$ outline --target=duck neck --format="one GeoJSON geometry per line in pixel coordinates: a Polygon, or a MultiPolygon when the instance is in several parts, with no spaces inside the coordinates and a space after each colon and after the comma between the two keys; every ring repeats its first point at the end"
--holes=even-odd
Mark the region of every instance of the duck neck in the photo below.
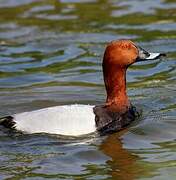
{"type": "Polygon", "coordinates": [[[126,91],[126,72],[127,68],[114,65],[103,65],[104,80],[107,94],[106,105],[110,106],[111,107],[117,111],[122,112],[126,112],[129,108],[130,105],[126,91]]]}

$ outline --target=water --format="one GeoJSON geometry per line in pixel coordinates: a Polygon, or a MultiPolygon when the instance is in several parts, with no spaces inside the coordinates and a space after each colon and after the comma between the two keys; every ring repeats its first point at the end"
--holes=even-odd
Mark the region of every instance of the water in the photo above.
{"type": "Polygon", "coordinates": [[[127,129],[115,134],[100,138],[92,136],[76,138],[62,138],[55,135],[40,134],[26,135],[8,130],[0,127],[0,179],[16,180],[71,179],[114,179],[167,180],[176,179],[176,112],[175,97],[176,83],[175,79],[176,71],[176,52],[176,16],[175,12],[176,4],[174,0],[146,0],[142,1],[136,0],[121,1],[109,0],[57,0],[49,1],[25,0],[21,1],[9,0],[0,0],[0,116],[57,105],[74,103],[91,104],[97,104],[105,101],[105,93],[102,75],[101,64],[104,48],[107,42],[115,39],[124,38],[130,38],[149,51],[167,53],[167,58],[153,62],[146,62],[135,64],[128,69],[128,93],[133,104],[143,109],[142,118],[127,129]]]}

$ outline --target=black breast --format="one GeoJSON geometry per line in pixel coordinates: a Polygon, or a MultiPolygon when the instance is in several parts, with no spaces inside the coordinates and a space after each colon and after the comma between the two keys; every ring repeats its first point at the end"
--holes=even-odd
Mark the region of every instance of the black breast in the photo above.
{"type": "Polygon", "coordinates": [[[123,113],[115,112],[111,111],[105,106],[95,106],[93,110],[94,110],[95,118],[97,129],[100,133],[102,135],[109,133],[112,133],[118,131],[122,129],[128,125],[133,121],[135,120],[136,116],[136,108],[132,106],[131,106],[127,112],[123,113]]]}

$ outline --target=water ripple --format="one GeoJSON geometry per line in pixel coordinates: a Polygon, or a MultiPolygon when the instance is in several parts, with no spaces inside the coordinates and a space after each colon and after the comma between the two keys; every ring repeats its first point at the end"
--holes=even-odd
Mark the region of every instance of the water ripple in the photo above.
{"type": "Polygon", "coordinates": [[[27,135],[0,127],[0,179],[125,179],[175,179],[176,142],[175,124],[176,110],[175,91],[176,59],[175,46],[176,48],[175,31],[176,24],[175,17],[175,9],[176,4],[174,0],[158,0],[154,1],[148,0],[141,1],[137,0],[129,1],[70,0],[39,1],[29,0],[20,1],[10,0],[1,0],[0,5],[0,116],[58,105],[78,103],[83,104],[102,104],[106,99],[101,65],[104,51],[107,42],[116,39],[131,39],[148,51],[155,52],[163,52],[168,55],[161,60],[137,63],[130,67],[127,73],[128,94],[132,102],[137,108],[142,109],[142,114],[141,118],[125,130],[106,137],[98,137],[96,133],[85,137],[75,138],[62,137],[57,135],[39,134],[27,135]]]}

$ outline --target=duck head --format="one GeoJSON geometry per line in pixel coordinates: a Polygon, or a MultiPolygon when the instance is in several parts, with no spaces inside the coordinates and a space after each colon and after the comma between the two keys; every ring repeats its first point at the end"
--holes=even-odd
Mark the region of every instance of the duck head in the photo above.
{"type": "Polygon", "coordinates": [[[103,61],[102,65],[103,67],[104,80],[107,93],[106,105],[110,107],[116,111],[120,111],[124,112],[125,111],[130,107],[130,103],[126,92],[126,71],[129,66],[136,62],[142,61],[153,60],[160,58],[161,56],[165,56],[165,54],[155,53],[150,53],[146,51],[129,40],[116,40],[108,44],[105,50],[103,61]]]}

